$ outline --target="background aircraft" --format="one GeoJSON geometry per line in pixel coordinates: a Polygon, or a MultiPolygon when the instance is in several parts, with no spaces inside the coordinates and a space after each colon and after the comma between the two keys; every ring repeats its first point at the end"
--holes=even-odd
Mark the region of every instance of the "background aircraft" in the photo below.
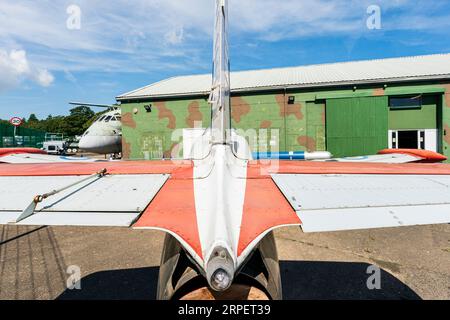
{"type": "Polygon", "coordinates": [[[67,163],[24,165],[0,164],[0,193],[9,195],[0,199],[0,224],[13,223],[17,225],[131,226],[136,229],[162,230],[167,233],[161,260],[158,289],[158,299],[241,298],[282,299],[279,263],[272,230],[286,226],[301,226],[304,232],[318,232],[418,225],[450,222],[450,166],[442,164],[399,164],[338,162],[250,161],[251,153],[245,138],[231,134],[230,115],[227,0],[216,0],[216,24],[214,36],[214,57],[213,80],[210,101],[212,105],[211,126],[195,143],[191,155],[192,161],[135,161],[79,164],[67,163]]]}
{"type": "Polygon", "coordinates": [[[108,111],[102,114],[83,134],[79,142],[79,147],[82,151],[103,154],[117,154],[121,152],[122,148],[122,133],[121,114],[120,105],[116,104],[112,105],[107,105],[86,103],[74,102],[70,102],[70,104],[78,106],[99,107],[108,109],[108,111]]]}

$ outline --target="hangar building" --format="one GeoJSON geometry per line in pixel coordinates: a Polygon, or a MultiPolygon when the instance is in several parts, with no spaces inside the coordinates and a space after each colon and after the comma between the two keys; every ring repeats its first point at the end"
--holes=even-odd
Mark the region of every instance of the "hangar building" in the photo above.
{"type": "MultiPolygon", "coordinates": [[[[414,148],[438,151],[450,158],[450,54],[434,55],[363,61],[237,72],[231,73],[232,108],[232,126],[237,129],[256,130],[259,134],[257,142],[250,142],[254,151],[329,151],[336,157],[374,154],[383,148],[414,148]]],[[[208,127],[210,123],[210,107],[208,97],[211,85],[211,75],[194,75],[170,78],[116,97],[122,106],[123,138],[123,154],[125,159],[159,159],[172,157],[180,147],[183,129],[198,127],[208,127]]]]}

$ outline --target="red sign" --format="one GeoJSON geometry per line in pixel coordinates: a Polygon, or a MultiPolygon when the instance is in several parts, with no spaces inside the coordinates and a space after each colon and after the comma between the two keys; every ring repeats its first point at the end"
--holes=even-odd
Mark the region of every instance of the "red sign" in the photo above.
{"type": "Polygon", "coordinates": [[[10,119],[10,123],[14,126],[18,127],[19,126],[23,123],[22,119],[17,117],[14,117],[10,119]]]}

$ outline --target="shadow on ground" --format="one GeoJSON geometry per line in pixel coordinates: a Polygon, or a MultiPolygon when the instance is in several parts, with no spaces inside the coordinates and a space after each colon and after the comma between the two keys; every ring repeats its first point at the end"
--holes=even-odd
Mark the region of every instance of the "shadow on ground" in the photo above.
{"type": "Polygon", "coordinates": [[[152,300],[156,299],[156,295],[159,267],[147,267],[149,268],[126,269],[97,272],[82,278],[81,281],[81,290],[66,290],[56,299],[67,300],[152,300]]]}
{"type": "Polygon", "coordinates": [[[281,261],[280,265],[283,289],[283,298],[288,300],[293,299],[306,300],[311,299],[328,300],[333,299],[346,300],[364,300],[371,299],[384,300],[403,299],[414,300],[421,299],[414,291],[398,279],[382,269],[381,270],[381,290],[369,290],[367,287],[367,280],[373,273],[368,274],[367,270],[370,264],[364,263],[336,262],[296,261],[281,261]]]}
{"type": "MultiPolygon", "coordinates": [[[[370,274],[365,273],[370,264],[362,263],[330,262],[282,261],[280,264],[283,289],[283,298],[287,300],[300,300],[317,299],[322,300],[337,299],[341,300],[356,299],[421,299],[418,295],[406,285],[386,271],[381,270],[381,290],[368,290],[366,283],[370,274]]],[[[81,281],[82,290],[66,290],[56,299],[88,299],[113,300],[117,299],[130,300],[152,300],[156,298],[157,283],[159,268],[155,267],[118,270],[100,272],[84,277],[81,281]]]]}

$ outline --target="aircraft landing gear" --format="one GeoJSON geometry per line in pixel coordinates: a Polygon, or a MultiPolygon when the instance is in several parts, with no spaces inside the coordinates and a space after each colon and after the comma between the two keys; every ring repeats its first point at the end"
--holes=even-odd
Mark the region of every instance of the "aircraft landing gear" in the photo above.
{"type": "Polygon", "coordinates": [[[281,282],[278,258],[273,234],[269,233],[260,243],[250,257],[248,261],[236,276],[233,285],[225,292],[218,293],[209,288],[207,281],[203,275],[199,272],[199,268],[190,259],[185,251],[174,237],[170,235],[166,235],[161,259],[157,295],[158,300],[282,300],[281,282]]]}

